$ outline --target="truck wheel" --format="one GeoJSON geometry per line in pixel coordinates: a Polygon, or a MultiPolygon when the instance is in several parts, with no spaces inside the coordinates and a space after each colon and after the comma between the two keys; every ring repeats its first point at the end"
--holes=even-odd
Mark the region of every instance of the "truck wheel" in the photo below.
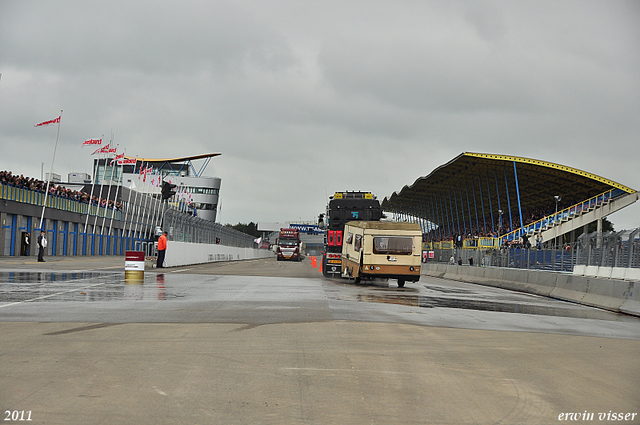
{"type": "Polygon", "coordinates": [[[398,286],[399,288],[403,288],[405,284],[405,280],[399,279],[398,280],[398,286]]]}

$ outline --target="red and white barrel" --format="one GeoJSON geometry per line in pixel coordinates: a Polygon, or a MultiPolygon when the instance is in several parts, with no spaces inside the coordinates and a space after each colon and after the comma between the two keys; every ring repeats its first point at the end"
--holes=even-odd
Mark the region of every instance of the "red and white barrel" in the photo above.
{"type": "Polygon", "coordinates": [[[145,253],[142,251],[126,251],[125,264],[125,283],[139,284],[143,283],[144,279],[145,259],[145,253]]]}

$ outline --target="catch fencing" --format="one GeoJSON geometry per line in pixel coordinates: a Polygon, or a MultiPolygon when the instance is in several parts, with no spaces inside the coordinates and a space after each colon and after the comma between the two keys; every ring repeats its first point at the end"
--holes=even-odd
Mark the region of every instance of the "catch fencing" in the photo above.
{"type": "Polygon", "coordinates": [[[576,265],[621,268],[640,268],[640,229],[615,232],[593,233],[581,235],[576,242],[569,244],[557,249],[539,249],[520,246],[516,247],[486,248],[465,245],[462,249],[453,247],[442,249],[434,249],[432,261],[477,266],[486,266],[573,272],[576,265]]]}
{"type": "Polygon", "coordinates": [[[230,227],[196,217],[172,207],[168,207],[164,212],[163,219],[163,229],[169,233],[169,240],[183,242],[209,244],[220,244],[233,247],[252,248],[257,247],[253,236],[238,231],[230,227]]]}

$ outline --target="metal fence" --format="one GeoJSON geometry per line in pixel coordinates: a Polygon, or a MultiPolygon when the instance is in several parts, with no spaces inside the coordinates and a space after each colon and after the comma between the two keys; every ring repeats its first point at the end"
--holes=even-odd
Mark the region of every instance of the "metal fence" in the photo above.
{"type": "Polygon", "coordinates": [[[253,236],[238,231],[232,228],[187,214],[172,207],[168,207],[164,212],[163,223],[162,230],[169,232],[169,239],[175,241],[211,244],[220,244],[228,246],[251,248],[257,247],[253,236]]]}
{"type": "Polygon", "coordinates": [[[575,265],[629,268],[640,268],[640,229],[615,232],[582,234],[575,243],[567,244],[558,249],[533,249],[524,247],[496,248],[488,249],[468,247],[458,248],[435,249],[432,261],[477,266],[487,266],[572,272],[575,265]]]}

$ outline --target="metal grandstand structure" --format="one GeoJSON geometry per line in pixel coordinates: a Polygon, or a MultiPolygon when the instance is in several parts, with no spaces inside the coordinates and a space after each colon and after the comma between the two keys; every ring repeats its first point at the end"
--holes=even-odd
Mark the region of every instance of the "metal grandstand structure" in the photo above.
{"type": "Polygon", "coordinates": [[[638,192],[624,185],[591,173],[570,167],[545,161],[514,156],[465,152],[425,176],[419,178],[412,184],[384,199],[382,208],[400,219],[419,222],[429,243],[447,242],[460,235],[467,239],[471,238],[476,247],[496,247],[508,242],[516,242],[523,236],[541,235],[544,242],[551,241],[623,208],[638,200],[638,192]],[[533,220],[532,211],[539,212],[533,220]]]}

